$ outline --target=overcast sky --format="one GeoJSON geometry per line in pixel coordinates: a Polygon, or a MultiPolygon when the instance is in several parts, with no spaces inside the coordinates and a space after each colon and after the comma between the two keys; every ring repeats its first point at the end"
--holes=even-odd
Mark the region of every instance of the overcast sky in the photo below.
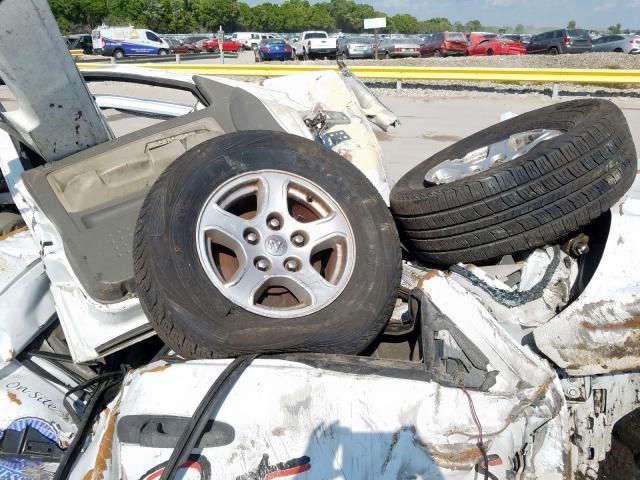
{"type": "MultiPolygon", "coordinates": [[[[519,23],[535,26],[565,26],[568,20],[576,20],[578,26],[592,28],[604,28],[619,22],[625,27],[640,28],[640,0],[370,0],[364,3],[374,4],[374,7],[391,15],[398,13],[410,13],[421,19],[436,17],[446,17],[453,21],[466,21],[476,19],[487,25],[515,25],[519,23]]],[[[254,5],[265,2],[257,0],[248,0],[249,4],[254,5]]],[[[282,3],[278,0],[272,0],[272,3],[282,3]]]]}

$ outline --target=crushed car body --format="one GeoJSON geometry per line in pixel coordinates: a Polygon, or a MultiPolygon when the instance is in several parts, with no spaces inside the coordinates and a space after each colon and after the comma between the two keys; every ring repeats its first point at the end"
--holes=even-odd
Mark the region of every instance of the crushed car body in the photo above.
{"type": "MultiPolygon", "coordinates": [[[[574,479],[594,479],[612,446],[613,429],[639,407],[638,321],[639,267],[634,240],[640,216],[636,150],[623,113],[611,102],[590,99],[559,103],[503,121],[450,146],[417,166],[392,187],[373,128],[399,126],[398,119],[341,63],[339,72],[315,72],[253,83],[165,73],[123,66],[79,72],[65,49],[49,67],[68,75],[75,90],[56,82],[30,95],[40,79],[20,80],[32,67],[2,53],[30,30],[0,29],[0,73],[17,99],[0,112],[0,168],[3,178],[2,209],[22,217],[25,227],[12,220],[0,238],[0,478],[97,479],[230,478],[244,480],[284,478],[574,479]],[[136,96],[106,93],[113,82],[148,94],[136,96]]],[[[5,0],[0,3],[0,24],[40,25],[34,43],[63,43],[44,0],[5,0]]]]}

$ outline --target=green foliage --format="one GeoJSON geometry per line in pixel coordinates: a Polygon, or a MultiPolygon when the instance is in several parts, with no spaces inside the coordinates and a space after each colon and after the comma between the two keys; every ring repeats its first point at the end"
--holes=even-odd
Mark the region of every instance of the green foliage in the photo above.
{"type": "Polygon", "coordinates": [[[398,14],[388,19],[388,29],[394,32],[408,34],[413,34],[421,32],[421,25],[417,18],[411,15],[407,14],[398,14]]]}
{"type": "MultiPolygon", "coordinates": [[[[408,34],[442,31],[499,31],[524,33],[534,28],[520,24],[513,27],[501,27],[484,25],[478,20],[452,23],[448,18],[439,17],[421,20],[411,15],[402,13],[390,16],[376,10],[372,5],[354,0],[320,0],[319,4],[308,0],[284,0],[280,3],[261,3],[253,7],[244,2],[236,0],[48,0],[62,32],[66,34],[87,32],[103,23],[111,25],[133,25],[140,28],[149,28],[160,33],[170,33],[215,32],[220,26],[226,31],[299,32],[309,29],[316,29],[337,32],[359,33],[364,31],[364,18],[387,17],[387,31],[408,34]]],[[[618,24],[609,28],[610,33],[620,33],[622,26],[618,24]]],[[[576,22],[570,19],[567,28],[575,28],[576,22]]]]}
{"type": "Polygon", "coordinates": [[[612,26],[608,27],[608,31],[612,34],[620,34],[622,29],[622,25],[619,23],[618,23],[614,26],[612,26]]]}
{"type": "Polygon", "coordinates": [[[459,31],[463,30],[463,26],[458,21],[455,26],[446,18],[441,17],[437,17],[421,22],[421,30],[426,33],[431,33],[439,31],[459,31]],[[460,26],[458,29],[458,25],[460,26]]]}

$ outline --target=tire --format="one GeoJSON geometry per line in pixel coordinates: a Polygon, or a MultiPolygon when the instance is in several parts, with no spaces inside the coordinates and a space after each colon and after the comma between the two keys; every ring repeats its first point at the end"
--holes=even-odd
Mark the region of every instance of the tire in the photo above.
{"type": "Polygon", "coordinates": [[[550,55],[554,55],[554,56],[559,54],[559,50],[555,47],[551,47],[553,48],[550,48],[549,53],[550,55]]]}
{"type": "Polygon", "coordinates": [[[119,59],[124,58],[125,55],[123,50],[119,49],[115,49],[117,50],[114,50],[113,55],[114,58],[119,59]]]}
{"type": "Polygon", "coordinates": [[[391,60],[392,57],[391,56],[389,52],[385,52],[385,59],[387,60],[391,60]]]}
{"type": "MultiPolygon", "coordinates": [[[[181,156],[164,172],[152,187],[142,206],[134,238],[134,266],[141,304],[156,332],[171,348],[187,358],[208,358],[229,357],[255,352],[310,351],[355,354],[361,352],[383,329],[394,307],[401,271],[400,243],[393,220],[381,197],[360,171],[337,154],[312,141],[288,134],[273,132],[246,131],[226,135],[204,142],[181,156]],[[242,288],[239,282],[224,292],[216,286],[206,265],[214,265],[215,247],[206,247],[207,261],[198,252],[198,231],[200,214],[219,189],[233,191],[234,185],[257,173],[264,175],[281,175],[318,185],[337,205],[351,227],[354,250],[347,248],[342,252],[357,252],[352,272],[339,295],[320,309],[301,316],[279,309],[291,318],[278,318],[278,314],[266,315],[252,311],[261,306],[231,300],[242,288]]],[[[255,241],[258,248],[273,248],[273,244],[248,238],[243,223],[239,242],[255,241]]],[[[255,228],[266,229],[270,221],[259,215],[255,228]]],[[[279,211],[285,228],[293,222],[289,213],[279,211]]],[[[303,193],[301,198],[316,199],[323,206],[325,197],[303,193]]],[[[272,256],[273,274],[280,263],[272,256]]],[[[269,239],[272,232],[262,232],[260,238],[269,239]]],[[[293,243],[286,254],[282,258],[295,252],[293,243]]],[[[246,263],[249,269],[260,263],[246,263]]],[[[233,217],[233,222],[242,221],[241,217],[233,217]]],[[[290,231],[283,227],[285,238],[290,231]]]]}
{"type": "Polygon", "coordinates": [[[305,50],[303,50],[303,60],[306,61],[310,60],[310,57],[307,51],[305,50]]]}
{"type": "Polygon", "coordinates": [[[212,53],[220,53],[220,48],[218,47],[214,47],[212,51],[212,53]]]}
{"type": "Polygon", "coordinates": [[[168,51],[164,49],[160,49],[158,52],[158,55],[161,56],[166,56],[168,55],[168,51]]]}
{"type": "Polygon", "coordinates": [[[189,49],[187,53],[190,55],[192,55],[196,53],[195,49],[189,49]]]}
{"type": "Polygon", "coordinates": [[[21,215],[10,212],[0,212],[0,238],[1,238],[16,230],[20,228],[25,227],[25,223],[21,215]]]}
{"type": "Polygon", "coordinates": [[[489,49],[488,49],[486,53],[487,56],[493,56],[493,50],[489,49]]]}
{"type": "Polygon", "coordinates": [[[434,50],[434,57],[439,58],[441,58],[443,56],[440,50],[439,49],[435,49],[437,50],[434,50]]]}
{"type": "Polygon", "coordinates": [[[434,155],[401,178],[392,191],[390,201],[401,234],[409,249],[424,262],[441,265],[486,261],[558,241],[593,221],[610,208],[630,187],[635,177],[637,158],[629,127],[621,111],[612,102],[600,100],[575,100],[532,111],[480,131],[434,155]],[[474,150],[508,138],[512,135],[536,129],[556,129],[563,132],[558,136],[534,146],[528,153],[478,173],[441,185],[424,182],[425,174],[446,160],[461,158],[474,150]]]}
{"type": "Polygon", "coordinates": [[[617,48],[613,51],[616,53],[624,53],[623,49],[621,48],[617,48]]]}

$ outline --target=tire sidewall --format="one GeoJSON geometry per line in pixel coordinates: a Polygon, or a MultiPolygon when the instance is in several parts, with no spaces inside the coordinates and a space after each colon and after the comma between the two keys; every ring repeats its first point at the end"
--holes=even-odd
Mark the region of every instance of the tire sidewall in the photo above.
{"type": "Polygon", "coordinates": [[[386,318],[376,320],[377,324],[371,324],[387,299],[390,286],[397,281],[393,274],[399,261],[397,233],[389,212],[374,188],[357,169],[337,155],[310,141],[292,140],[289,135],[266,133],[255,137],[252,144],[238,141],[244,134],[231,134],[223,141],[214,141],[219,153],[210,151],[211,141],[206,142],[178,159],[159,181],[159,189],[146,200],[154,202],[152,218],[163,218],[161,235],[157,235],[157,222],[142,226],[148,238],[146,263],[153,270],[156,285],[180,318],[180,323],[174,325],[186,338],[217,346],[216,353],[227,356],[253,351],[265,351],[266,342],[270,351],[301,350],[359,352],[384,326],[386,318]],[[351,277],[340,296],[322,310],[303,317],[287,319],[267,318],[247,311],[230,301],[213,285],[201,264],[196,247],[196,231],[199,212],[214,190],[225,182],[244,173],[266,169],[287,171],[301,176],[320,186],[341,206],[352,227],[356,249],[356,259],[351,277]]]}
{"type": "MultiPolygon", "coordinates": [[[[402,196],[402,191],[431,191],[435,193],[442,190],[448,190],[454,183],[465,182],[471,182],[488,178],[497,173],[526,163],[539,156],[539,149],[543,148],[548,151],[564,144],[567,135],[579,134],[583,124],[592,124],[595,120],[599,120],[606,112],[601,107],[609,102],[593,100],[591,112],[587,113],[575,111],[572,115],[573,101],[566,102],[525,113],[517,117],[493,125],[447,147],[415,167],[398,181],[392,193],[392,207],[394,192],[402,196]],[[515,134],[539,128],[556,129],[564,132],[559,136],[544,142],[520,157],[477,173],[446,184],[425,186],[424,179],[427,172],[448,160],[460,158],[477,149],[506,139],[515,134]]],[[[576,101],[585,104],[583,100],[576,101]]]]}

